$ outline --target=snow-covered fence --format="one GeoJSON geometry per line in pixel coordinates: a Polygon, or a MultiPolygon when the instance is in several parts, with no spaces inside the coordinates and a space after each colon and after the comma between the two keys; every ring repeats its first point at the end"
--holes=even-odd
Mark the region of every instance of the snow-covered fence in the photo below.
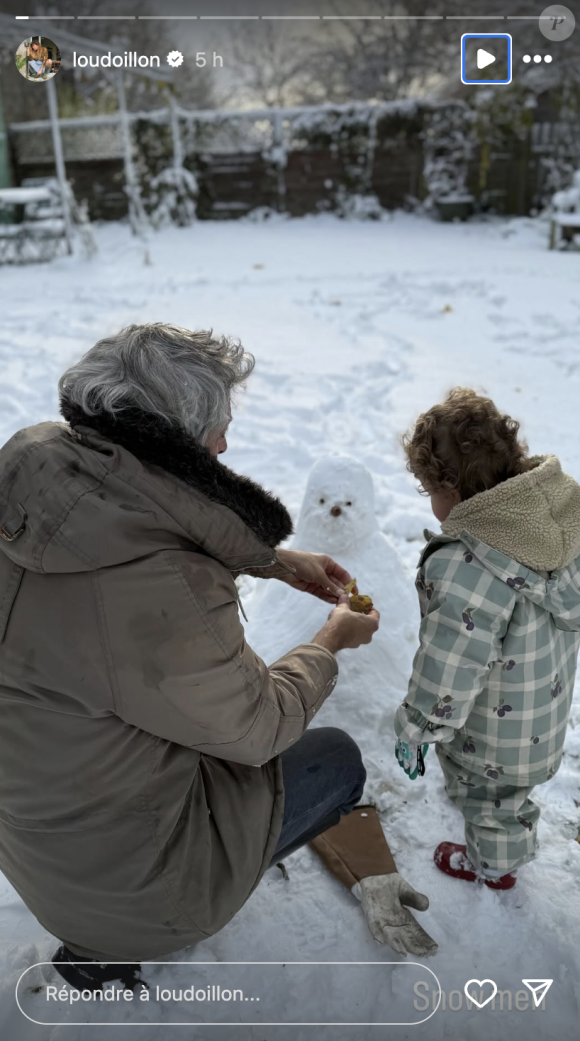
{"type": "MultiPolygon", "coordinates": [[[[554,128],[537,130],[531,110],[524,110],[517,128],[480,104],[476,110],[464,101],[423,99],[384,103],[363,103],[238,111],[226,110],[190,111],[179,105],[168,92],[167,103],[155,110],[59,120],[67,171],[79,199],[87,198],[91,218],[119,218],[128,212],[128,196],[141,204],[155,224],[169,219],[184,225],[196,216],[202,219],[232,218],[263,207],[297,216],[322,210],[373,215],[381,210],[429,201],[442,216],[462,200],[465,205],[507,213],[527,213],[541,206],[550,182],[550,158],[558,147],[576,169],[577,133],[568,130],[565,142],[554,128]],[[128,185],[128,168],[134,183],[128,185]]],[[[13,153],[19,177],[51,173],[48,123],[36,121],[9,127],[13,153]]]]}
{"type": "Polygon", "coordinates": [[[567,188],[574,174],[580,166],[580,135],[578,131],[578,121],[568,120],[555,122],[539,121],[532,126],[532,150],[539,160],[540,167],[539,192],[542,204],[548,206],[554,193],[567,188]]]}
{"type": "MultiPolygon", "coordinates": [[[[392,209],[424,197],[422,131],[438,110],[463,107],[463,102],[414,101],[239,111],[189,111],[171,101],[155,111],[126,113],[126,122],[131,134],[131,157],[144,207],[161,220],[165,216],[186,224],[194,212],[202,219],[238,216],[263,206],[296,215],[327,209],[350,212],[353,197],[376,197],[378,208],[392,209]]],[[[107,114],[90,117],[67,118],[59,120],[68,174],[79,198],[87,198],[92,218],[118,217],[127,212],[125,177],[127,158],[120,115],[107,114]]],[[[9,127],[14,157],[19,176],[44,173],[52,162],[46,121],[36,121],[9,127]]]]}

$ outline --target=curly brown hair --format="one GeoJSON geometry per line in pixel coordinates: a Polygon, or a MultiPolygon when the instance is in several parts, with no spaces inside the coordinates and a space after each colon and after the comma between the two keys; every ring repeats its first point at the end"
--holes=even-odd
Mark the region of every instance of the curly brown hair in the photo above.
{"type": "Polygon", "coordinates": [[[457,491],[463,501],[525,471],[528,467],[528,449],[526,444],[518,440],[519,422],[507,415],[501,414],[492,400],[466,388],[454,388],[442,404],[438,404],[419,416],[412,431],[402,437],[402,443],[407,456],[407,469],[419,480],[423,494],[430,494],[440,491],[457,491]]]}

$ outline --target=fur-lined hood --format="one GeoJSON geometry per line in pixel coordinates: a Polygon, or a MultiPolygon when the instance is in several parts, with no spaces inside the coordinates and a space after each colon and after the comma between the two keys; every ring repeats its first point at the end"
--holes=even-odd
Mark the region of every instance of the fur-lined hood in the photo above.
{"type": "Polygon", "coordinates": [[[580,485],[571,477],[563,473],[558,458],[553,455],[531,457],[529,470],[471,498],[455,506],[441,527],[445,535],[455,538],[467,533],[534,571],[554,571],[568,565],[580,555],[580,485]]]}
{"type": "Polygon", "coordinates": [[[280,501],[246,477],[238,476],[182,431],[173,430],[156,417],[136,409],[123,412],[116,421],[104,416],[89,416],[63,398],[61,411],[70,424],[44,423],[18,431],[0,451],[0,550],[27,570],[55,573],[91,570],[134,560],[164,548],[179,548],[191,542],[233,571],[255,567],[266,568],[276,562],[274,548],[292,533],[291,517],[280,501]]]}

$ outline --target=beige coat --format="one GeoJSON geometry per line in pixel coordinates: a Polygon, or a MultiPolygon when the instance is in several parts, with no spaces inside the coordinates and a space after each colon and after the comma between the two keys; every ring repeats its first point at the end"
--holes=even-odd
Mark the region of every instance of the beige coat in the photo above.
{"type": "Polygon", "coordinates": [[[65,424],[45,423],[18,432],[0,452],[0,868],[42,925],[79,954],[104,960],[149,960],[203,940],[223,927],[247,900],[270,862],[280,831],[284,799],[279,753],[298,740],[336,683],[337,659],[319,645],[301,645],[269,668],[245,643],[233,574],[245,570],[268,576],[281,568],[272,549],[290,530],[289,518],[281,504],[247,479],[238,477],[183,436],[177,447],[158,426],[142,430],[138,414],[113,440],[82,424],[73,430],[65,424]]]}

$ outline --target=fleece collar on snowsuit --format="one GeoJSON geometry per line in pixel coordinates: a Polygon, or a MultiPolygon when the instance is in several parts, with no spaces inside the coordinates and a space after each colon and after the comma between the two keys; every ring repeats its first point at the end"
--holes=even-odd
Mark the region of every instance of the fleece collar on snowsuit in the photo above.
{"type": "Polygon", "coordinates": [[[531,457],[529,470],[470,498],[454,507],[441,527],[444,534],[456,539],[467,533],[534,571],[554,571],[571,563],[580,553],[580,485],[571,477],[563,473],[558,458],[553,455],[531,457]]]}

